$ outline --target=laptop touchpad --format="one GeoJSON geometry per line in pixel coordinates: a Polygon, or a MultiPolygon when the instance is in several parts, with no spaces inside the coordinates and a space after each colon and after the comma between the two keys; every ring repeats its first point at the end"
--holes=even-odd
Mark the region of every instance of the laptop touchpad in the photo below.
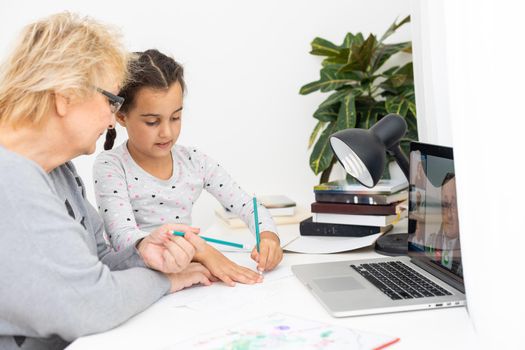
{"type": "Polygon", "coordinates": [[[324,292],[335,292],[352,290],[359,289],[363,289],[364,287],[352,277],[334,277],[330,278],[314,279],[313,282],[324,292]]]}

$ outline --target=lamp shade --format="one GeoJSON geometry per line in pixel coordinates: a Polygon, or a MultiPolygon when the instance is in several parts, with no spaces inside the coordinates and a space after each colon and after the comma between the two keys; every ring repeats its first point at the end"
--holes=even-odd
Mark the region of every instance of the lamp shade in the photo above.
{"type": "Polygon", "coordinates": [[[406,122],[401,116],[394,114],[390,114],[384,117],[368,130],[360,129],[347,129],[336,132],[330,136],[330,143],[331,147],[339,161],[348,173],[359,181],[363,185],[370,188],[376,185],[383,173],[386,163],[386,152],[393,154],[400,167],[408,178],[408,161],[402,152],[399,146],[399,142],[406,132],[407,128],[406,122]]]}

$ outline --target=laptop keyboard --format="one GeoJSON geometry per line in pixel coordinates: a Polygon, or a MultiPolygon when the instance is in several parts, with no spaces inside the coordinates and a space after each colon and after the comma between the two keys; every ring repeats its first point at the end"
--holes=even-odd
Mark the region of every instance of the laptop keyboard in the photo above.
{"type": "Polygon", "coordinates": [[[350,266],[383,292],[385,294],[393,300],[408,299],[437,296],[452,295],[452,294],[405,264],[398,261],[391,262],[371,263],[350,266]]]}

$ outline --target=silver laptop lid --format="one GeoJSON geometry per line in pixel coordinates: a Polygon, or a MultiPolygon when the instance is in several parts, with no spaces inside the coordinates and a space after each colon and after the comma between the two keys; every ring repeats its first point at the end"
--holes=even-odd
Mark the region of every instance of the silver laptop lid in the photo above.
{"type": "Polygon", "coordinates": [[[414,263],[460,290],[464,292],[458,216],[457,207],[455,174],[452,148],[448,147],[412,142],[410,146],[409,212],[408,239],[408,253],[414,263]]]}

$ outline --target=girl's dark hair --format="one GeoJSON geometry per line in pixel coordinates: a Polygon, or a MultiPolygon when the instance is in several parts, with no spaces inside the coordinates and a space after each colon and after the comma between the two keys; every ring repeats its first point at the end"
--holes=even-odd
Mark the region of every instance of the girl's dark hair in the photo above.
{"type": "MultiPolygon", "coordinates": [[[[171,57],[167,56],[155,49],[151,49],[146,51],[134,53],[128,65],[128,72],[129,76],[127,82],[121,89],[118,95],[125,99],[120,111],[126,113],[133,106],[135,97],[139,90],[143,88],[150,88],[163,90],[169,89],[171,85],[177,82],[181,85],[183,94],[185,90],[185,85],[183,77],[183,67],[171,57]]],[[[116,133],[115,129],[109,129],[106,135],[104,149],[108,150],[112,148],[116,137],[116,133]]]]}
{"type": "Polygon", "coordinates": [[[443,186],[455,177],[455,173],[449,172],[447,172],[443,180],[441,185],[443,186]]]}

